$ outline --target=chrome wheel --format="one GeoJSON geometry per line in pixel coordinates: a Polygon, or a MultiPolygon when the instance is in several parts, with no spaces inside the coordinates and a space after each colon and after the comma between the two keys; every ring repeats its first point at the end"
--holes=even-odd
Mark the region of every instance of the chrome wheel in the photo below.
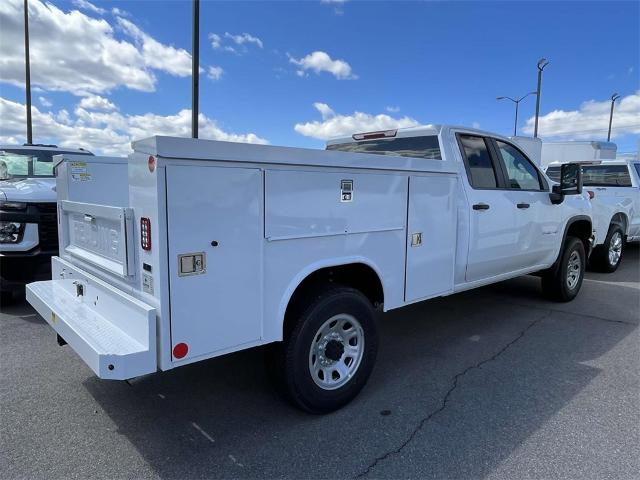
{"type": "Polygon", "coordinates": [[[579,281],[581,273],[582,268],[582,264],[580,256],[577,251],[573,251],[570,256],[568,261],[566,282],[569,289],[573,290],[577,285],[579,281]]]}
{"type": "Polygon", "coordinates": [[[314,337],[309,354],[309,370],[316,385],[325,390],[334,390],[344,385],[352,378],[359,368],[364,352],[364,332],[362,326],[355,317],[347,314],[339,314],[330,318],[319,328],[314,337]]]}
{"type": "Polygon", "coordinates": [[[622,252],[622,244],[623,246],[622,236],[619,231],[615,231],[612,236],[609,245],[608,256],[609,262],[611,266],[615,266],[619,262],[622,252]]]}

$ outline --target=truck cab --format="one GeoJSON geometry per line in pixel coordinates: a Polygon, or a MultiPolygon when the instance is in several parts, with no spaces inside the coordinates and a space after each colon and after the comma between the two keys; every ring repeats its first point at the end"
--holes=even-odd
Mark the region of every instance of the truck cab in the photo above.
{"type": "Polygon", "coordinates": [[[58,247],[56,194],[53,156],[62,153],[72,153],[84,156],[93,155],[86,150],[60,148],[54,145],[24,144],[26,145],[0,145],[0,290],[4,299],[8,300],[16,293],[23,291],[25,284],[35,280],[51,278],[51,257],[58,254],[58,247]]]}
{"type": "MultiPolygon", "coordinates": [[[[626,242],[640,241],[640,161],[636,159],[621,159],[619,160],[589,160],[578,162],[582,168],[583,185],[590,194],[593,207],[593,221],[595,233],[595,247],[590,259],[592,266],[598,270],[609,273],[616,270],[621,261],[626,242]]],[[[545,171],[552,180],[559,180],[562,162],[552,162],[545,171]]]]}

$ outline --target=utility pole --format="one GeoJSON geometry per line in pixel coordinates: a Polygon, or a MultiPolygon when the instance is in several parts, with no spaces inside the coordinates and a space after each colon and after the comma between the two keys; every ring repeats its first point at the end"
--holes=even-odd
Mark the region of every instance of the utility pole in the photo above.
{"type": "Polygon", "coordinates": [[[545,58],[541,58],[537,64],[538,71],[537,84],[537,89],[536,108],[535,117],[534,138],[537,138],[538,128],[539,111],[540,105],[541,88],[542,80],[542,73],[544,69],[549,63],[545,58]]]}
{"type": "Polygon", "coordinates": [[[31,145],[33,141],[32,134],[32,126],[31,103],[31,91],[30,68],[29,45],[29,35],[28,12],[28,0],[24,0],[24,31],[25,39],[24,37],[25,49],[25,77],[26,99],[26,103],[27,143],[31,145]]]}
{"type": "Polygon", "coordinates": [[[610,141],[612,125],[613,111],[614,113],[614,106],[615,102],[620,96],[618,93],[614,93],[611,97],[611,103],[610,114],[608,131],[607,142],[609,142],[610,141]]]}
{"type": "Polygon", "coordinates": [[[198,116],[199,112],[198,108],[199,102],[199,7],[200,5],[199,0],[193,0],[193,4],[192,53],[192,138],[198,138],[198,116]]]}

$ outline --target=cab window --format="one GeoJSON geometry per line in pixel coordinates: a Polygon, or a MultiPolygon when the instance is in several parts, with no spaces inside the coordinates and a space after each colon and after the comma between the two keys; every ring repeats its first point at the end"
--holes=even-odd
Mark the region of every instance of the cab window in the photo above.
{"type": "Polygon", "coordinates": [[[496,140],[497,148],[504,165],[508,189],[535,190],[543,190],[543,185],[537,169],[529,159],[524,156],[521,152],[512,145],[498,140],[496,140]]]}
{"type": "Polygon", "coordinates": [[[468,135],[459,135],[459,139],[465,159],[469,181],[472,187],[478,189],[495,189],[498,185],[496,171],[486,141],[483,137],[468,135]]]}

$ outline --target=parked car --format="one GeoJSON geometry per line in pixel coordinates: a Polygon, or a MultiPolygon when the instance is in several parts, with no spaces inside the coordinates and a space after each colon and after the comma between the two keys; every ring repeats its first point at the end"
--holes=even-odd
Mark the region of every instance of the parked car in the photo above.
{"type": "MultiPolygon", "coordinates": [[[[591,204],[581,189],[578,165],[563,165],[561,184],[552,188],[547,176],[509,139],[480,130],[443,126],[424,127],[357,134],[329,142],[326,151],[158,136],[135,142],[126,168],[104,168],[92,174],[93,188],[78,192],[59,190],[61,256],[53,258],[53,280],[32,283],[27,286],[27,299],[56,332],[60,343],[68,343],[101,379],[124,379],[174,368],[254,346],[272,344],[269,357],[273,376],[294,405],[313,413],[331,412],[347,403],[363,388],[373,368],[379,341],[374,309],[388,310],[531,273],[541,275],[543,292],[557,301],[571,301],[579,292],[592,239],[591,204]],[[103,200],[109,186],[121,182],[128,187],[127,206],[103,200]]],[[[68,184],[72,161],[59,164],[58,182],[68,184]]]]}
{"type": "Polygon", "coordinates": [[[53,164],[53,156],[62,153],[74,153],[85,156],[93,154],[85,150],[61,148],[54,145],[25,144],[0,146],[0,290],[5,301],[10,299],[15,292],[23,291],[26,283],[39,279],[49,279],[51,274],[51,257],[58,254],[58,243],[56,213],[56,197],[53,164]]]}
{"type": "MultiPolygon", "coordinates": [[[[616,270],[621,262],[626,242],[640,240],[640,161],[636,160],[612,160],[581,162],[582,167],[583,183],[587,190],[591,192],[593,209],[593,222],[595,233],[595,247],[590,257],[590,263],[595,269],[605,272],[612,272],[616,270]]],[[[553,180],[559,180],[561,167],[560,163],[552,163],[547,169],[547,175],[553,180]]]]}

